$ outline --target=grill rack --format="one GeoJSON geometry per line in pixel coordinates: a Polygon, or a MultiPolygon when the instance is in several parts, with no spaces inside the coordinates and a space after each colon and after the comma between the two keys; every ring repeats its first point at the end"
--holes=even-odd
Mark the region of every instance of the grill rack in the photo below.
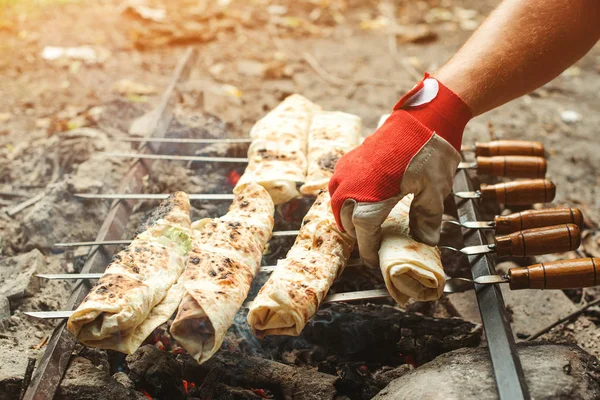
{"type": "MultiPolygon", "coordinates": [[[[142,188],[142,178],[150,173],[153,160],[162,158],[153,154],[157,149],[155,144],[177,142],[164,137],[173,119],[173,107],[176,100],[176,87],[178,82],[188,77],[192,66],[197,56],[196,50],[190,47],[186,51],[176,66],[169,85],[163,94],[158,106],[153,113],[153,132],[148,137],[150,141],[134,140],[145,143],[138,153],[144,156],[137,159],[120,184],[118,192],[132,194],[131,198],[114,200],[96,238],[95,242],[106,242],[115,244],[93,245],[81,273],[103,273],[115,251],[125,230],[125,224],[132,212],[136,195],[142,188]]],[[[530,398],[500,289],[497,285],[482,286],[476,285],[475,290],[485,331],[497,387],[499,398],[514,400],[530,398]]],[[[62,320],[55,329],[24,396],[23,400],[49,400],[53,398],[65,372],[77,341],[66,329],[66,321],[62,320]]],[[[495,273],[496,255],[486,255],[468,256],[473,277],[495,273]]],[[[455,198],[455,205],[461,222],[479,220],[479,212],[476,200],[466,200],[455,198]]],[[[74,309],[83,299],[91,287],[87,281],[79,280],[69,300],[67,308],[74,309]]],[[[482,231],[463,229],[464,244],[468,246],[488,244],[482,231]]],[[[453,188],[455,192],[473,190],[473,184],[465,170],[459,170],[456,175],[453,188]]]]}

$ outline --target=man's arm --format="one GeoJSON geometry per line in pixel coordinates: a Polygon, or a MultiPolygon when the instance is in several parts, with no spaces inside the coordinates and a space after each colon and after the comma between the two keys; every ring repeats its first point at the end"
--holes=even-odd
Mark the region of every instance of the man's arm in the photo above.
{"type": "Polygon", "coordinates": [[[600,38],[600,1],[590,0],[504,0],[491,14],[453,58],[434,75],[468,104],[475,116],[483,113],[521,96],[547,83],[587,53],[600,38]]]}
{"type": "Polygon", "coordinates": [[[410,211],[410,233],[420,241],[431,245],[438,244],[444,198],[450,193],[455,170],[461,158],[459,152],[465,126],[471,118],[520,96],[546,83],[584,55],[600,37],[600,0],[504,0],[455,56],[432,77],[427,76],[401,99],[386,122],[360,146],[339,159],[329,186],[334,214],[339,227],[357,238],[361,256],[367,264],[377,265],[381,225],[391,210],[402,197],[410,193],[415,194],[410,211]]]}

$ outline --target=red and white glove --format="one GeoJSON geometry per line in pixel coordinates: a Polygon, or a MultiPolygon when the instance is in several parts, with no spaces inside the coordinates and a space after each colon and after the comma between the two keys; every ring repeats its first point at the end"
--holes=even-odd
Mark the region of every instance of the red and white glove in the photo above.
{"type": "Polygon", "coordinates": [[[366,139],[362,145],[340,158],[329,184],[332,208],[339,228],[356,238],[363,261],[371,266],[378,266],[378,250],[381,239],[381,226],[393,207],[407,194],[414,193],[410,214],[411,234],[417,239],[429,245],[436,245],[439,240],[444,198],[451,192],[453,178],[461,157],[459,153],[464,129],[472,114],[470,108],[453,92],[437,80],[427,75],[397,103],[392,113],[381,127],[366,139]]]}

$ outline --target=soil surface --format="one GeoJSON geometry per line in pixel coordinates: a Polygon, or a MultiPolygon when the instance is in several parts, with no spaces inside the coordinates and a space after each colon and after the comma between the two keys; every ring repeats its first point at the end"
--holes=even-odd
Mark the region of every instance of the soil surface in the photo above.
{"type": "MultiPolygon", "coordinates": [[[[73,272],[82,267],[88,248],[56,252],[54,242],[94,240],[109,203],[77,200],[72,194],[78,192],[113,193],[132,161],[102,156],[101,151],[136,151],[130,144],[115,139],[129,135],[130,124],[155,106],[187,44],[197,47],[199,56],[188,80],[181,83],[177,119],[189,134],[199,115],[211,114],[226,123],[199,133],[211,136],[245,137],[253,123],[290,93],[300,93],[327,109],[354,113],[363,118],[365,136],[373,131],[381,114],[388,113],[400,96],[421,78],[424,71],[433,72],[457,50],[497,2],[493,1],[403,0],[393,2],[372,0],[313,1],[215,0],[202,2],[154,0],[140,3],[159,13],[143,17],[135,6],[127,7],[123,1],[28,0],[0,2],[0,209],[0,260],[36,250],[42,251],[45,265],[37,272],[73,272]],[[56,48],[87,46],[83,56],[50,58],[56,48]],[[40,194],[37,203],[13,214],[14,207],[40,194]]],[[[600,221],[600,174],[600,142],[596,136],[600,120],[600,46],[596,46],[588,55],[544,87],[471,121],[464,134],[465,145],[494,138],[540,140],[548,152],[548,175],[558,187],[554,206],[580,207],[586,216],[585,244],[575,253],[547,256],[544,260],[600,255],[598,228],[600,221]]],[[[66,305],[72,286],[69,282],[42,282],[38,291],[10,305],[10,315],[0,320],[0,390],[20,384],[29,357],[39,357],[56,322],[34,320],[23,315],[23,311],[60,309],[66,305]]],[[[182,163],[160,162],[144,187],[148,193],[166,193],[177,190],[215,192],[231,187],[231,182],[210,169],[192,169],[182,163]]],[[[595,307],[584,314],[593,323],[560,325],[546,338],[571,341],[577,330],[599,329],[600,308],[595,307]]],[[[565,291],[572,306],[600,297],[600,290],[565,291]]],[[[193,219],[219,216],[227,205],[195,205],[193,219]]],[[[131,231],[157,203],[141,203],[128,227],[131,231]]],[[[215,146],[202,149],[202,154],[244,153],[244,149],[226,149],[215,146]]],[[[454,313],[440,305],[436,311],[440,316],[454,313]]],[[[194,154],[194,149],[184,148],[180,152],[194,154]]]]}

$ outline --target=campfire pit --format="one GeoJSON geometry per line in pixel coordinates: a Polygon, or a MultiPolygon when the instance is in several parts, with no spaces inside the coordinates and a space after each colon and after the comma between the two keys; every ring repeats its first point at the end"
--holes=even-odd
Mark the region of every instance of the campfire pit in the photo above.
{"type": "MultiPolygon", "coordinates": [[[[126,395],[130,398],[234,398],[239,399],[279,398],[320,399],[341,396],[352,399],[371,399],[402,371],[417,367],[444,353],[460,348],[478,346],[482,335],[481,325],[450,317],[440,303],[410,304],[402,310],[389,298],[350,304],[336,303],[324,304],[298,337],[268,337],[260,341],[252,335],[246,323],[246,309],[241,309],[218,354],[200,366],[173,339],[164,325],[158,328],[134,354],[127,356],[111,351],[90,350],[78,345],[62,324],[57,328],[35,373],[25,399],[64,398],[113,398],[126,395]]],[[[156,115],[164,115],[158,122],[155,136],[191,138],[213,132],[217,136],[225,135],[224,125],[212,116],[191,117],[183,115],[174,116],[170,111],[176,81],[189,67],[193,54],[189,50],[177,69],[175,77],[156,115]],[[210,124],[210,128],[200,129],[198,120],[210,124]]],[[[121,193],[167,192],[179,189],[180,182],[169,178],[174,167],[166,161],[139,160],[122,183],[121,193]]],[[[97,240],[119,240],[129,236],[155,203],[138,203],[132,199],[113,203],[97,240]]],[[[204,193],[229,193],[243,170],[240,166],[217,163],[190,162],[185,168],[193,176],[202,176],[204,193]]],[[[385,288],[382,278],[368,269],[349,267],[333,286],[330,293],[341,293],[385,288]]],[[[208,146],[194,152],[189,145],[152,142],[141,148],[166,154],[239,157],[244,144],[208,146]]],[[[278,206],[275,219],[275,231],[298,229],[312,199],[303,198],[278,206]]],[[[117,247],[113,246],[94,246],[81,272],[101,272],[117,247]]],[[[295,239],[291,235],[273,238],[263,258],[263,265],[272,265],[286,254],[295,239]]],[[[192,209],[192,219],[225,214],[228,200],[207,203],[192,209]]],[[[470,267],[465,257],[453,255],[442,260],[452,275],[468,276],[470,267]]],[[[505,318],[501,325],[504,343],[490,342],[492,357],[499,348],[515,346],[505,318]]],[[[458,215],[451,200],[447,210],[458,217],[476,219],[476,212],[461,203],[458,215]]],[[[463,245],[462,237],[454,230],[443,231],[443,241],[463,245]]],[[[253,297],[269,276],[261,272],[254,281],[249,298],[253,297]]],[[[82,283],[75,291],[71,306],[77,305],[89,287],[82,283]]],[[[471,190],[464,171],[455,190],[471,190]]],[[[502,314],[501,294],[494,292],[493,309],[502,314]]],[[[481,263],[494,271],[489,257],[480,257],[470,262],[481,263]]],[[[519,376],[518,356],[513,351],[511,360],[516,360],[513,372],[519,376]]],[[[496,378],[501,377],[504,372],[496,370],[496,378]]],[[[486,243],[481,236],[472,240],[486,243]]]]}

